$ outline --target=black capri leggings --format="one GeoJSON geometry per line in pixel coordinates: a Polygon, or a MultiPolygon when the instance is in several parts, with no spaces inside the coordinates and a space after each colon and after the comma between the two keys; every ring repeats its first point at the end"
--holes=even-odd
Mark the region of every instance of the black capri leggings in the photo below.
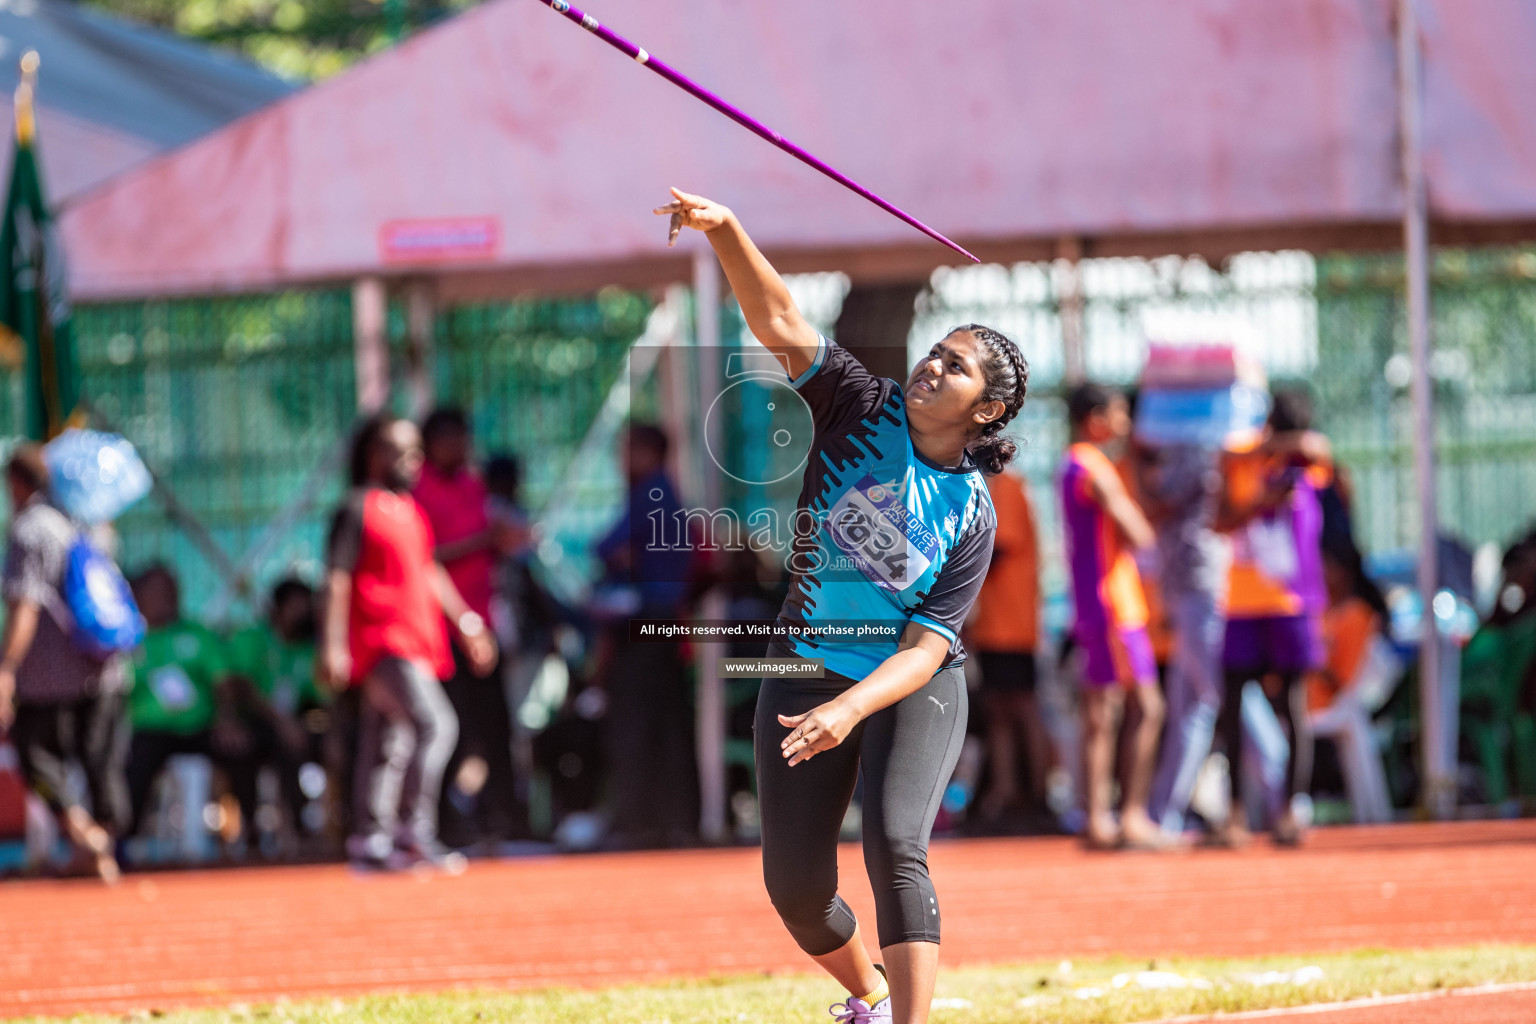
{"type": "Polygon", "coordinates": [[[857,921],[837,892],[836,849],[840,827],[861,771],[863,779],[863,844],[866,866],[875,900],[880,947],[911,941],[939,942],[941,919],[927,865],[927,846],[944,790],[957,762],[965,734],[967,696],[962,666],[941,669],[923,688],[858,724],[841,745],[790,768],[779,747],[788,731],[775,716],[794,716],[811,710],[853,685],[851,680],[829,674],[826,679],[763,679],[754,724],[765,880],[770,899],[797,944],[812,957],[834,952],[852,939],[857,921]]]}

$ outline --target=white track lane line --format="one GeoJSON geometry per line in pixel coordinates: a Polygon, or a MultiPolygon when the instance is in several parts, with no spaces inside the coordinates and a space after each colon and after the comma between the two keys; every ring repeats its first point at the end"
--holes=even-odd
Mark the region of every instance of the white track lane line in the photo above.
{"type": "Polygon", "coordinates": [[[1320,1004],[1307,1004],[1241,1012],[1188,1015],[1149,1022],[1145,1024],[1198,1024],[1214,1021],[1224,1022],[1272,1019],[1290,1016],[1300,1016],[1421,1002],[1445,998],[1503,994],[1536,990],[1536,982],[1521,982],[1436,990],[1428,992],[1371,997],[1320,1004]]]}

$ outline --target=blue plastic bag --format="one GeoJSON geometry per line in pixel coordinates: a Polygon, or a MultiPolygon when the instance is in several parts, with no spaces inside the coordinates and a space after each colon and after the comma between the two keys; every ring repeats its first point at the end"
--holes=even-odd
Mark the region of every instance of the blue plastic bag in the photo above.
{"type": "Polygon", "coordinates": [[[144,639],[145,625],[127,582],[113,561],[95,547],[82,535],[78,535],[70,548],[61,591],[64,603],[73,620],[71,638],[78,649],[101,660],[133,650],[144,639]]]}
{"type": "Polygon", "coordinates": [[[52,499],[70,518],[89,524],[110,521],[148,494],[152,486],[150,474],[132,445],[120,435],[72,428],[45,446],[44,456],[52,476],[52,499]]]}

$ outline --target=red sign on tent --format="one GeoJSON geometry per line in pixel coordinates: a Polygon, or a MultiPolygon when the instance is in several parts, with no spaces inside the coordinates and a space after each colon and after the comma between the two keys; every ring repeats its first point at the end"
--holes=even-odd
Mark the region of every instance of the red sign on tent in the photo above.
{"type": "Polygon", "coordinates": [[[413,262],[487,259],[495,256],[499,240],[499,223],[493,216],[390,221],[384,224],[379,233],[380,253],[385,262],[413,262]]]}

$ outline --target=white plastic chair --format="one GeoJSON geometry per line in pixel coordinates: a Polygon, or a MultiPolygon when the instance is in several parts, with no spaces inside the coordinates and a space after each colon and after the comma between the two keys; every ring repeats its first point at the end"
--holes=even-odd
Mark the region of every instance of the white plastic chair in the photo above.
{"type": "Polygon", "coordinates": [[[1338,749],[1341,770],[1356,823],[1384,823],[1392,820],[1392,809],[1382,756],[1371,723],[1372,715],[1386,703],[1403,677],[1405,666],[1385,638],[1376,636],[1355,676],[1329,707],[1311,715],[1311,724],[1315,737],[1332,739],[1338,749]]]}

